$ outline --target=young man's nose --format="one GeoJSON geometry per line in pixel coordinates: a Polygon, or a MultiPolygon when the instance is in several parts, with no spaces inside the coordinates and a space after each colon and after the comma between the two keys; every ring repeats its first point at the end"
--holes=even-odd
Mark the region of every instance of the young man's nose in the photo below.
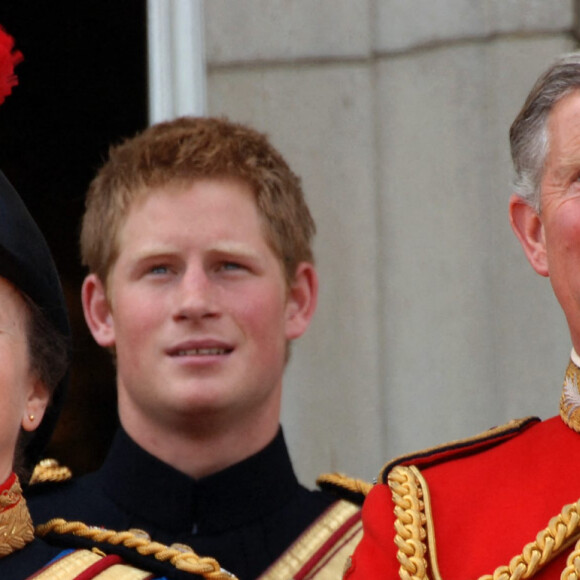
{"type": "Polygon", "coordinates": [[[215,289],[212,286],[211,280],[207,273],[201,270],[197,270],[194,272],[187,272],[183,277],[179,285],[177,296],[176,312],[175,317],[178,319],[197,318],[217,314],[215,289]]]}

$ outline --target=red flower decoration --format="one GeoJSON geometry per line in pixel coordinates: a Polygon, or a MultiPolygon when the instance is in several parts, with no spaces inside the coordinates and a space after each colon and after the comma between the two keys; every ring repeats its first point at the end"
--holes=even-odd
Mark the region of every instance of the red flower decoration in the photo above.
{"type": "Polygon", "coordinates": [[[13,50],[14,44],[14,40],[0,25],[0,104],[2,104],[7,96],[11,94],[12,87],[16,86],[19,83],[17,77],[14,73],[14,67],[23,60],[22,52],[13,50]]]}

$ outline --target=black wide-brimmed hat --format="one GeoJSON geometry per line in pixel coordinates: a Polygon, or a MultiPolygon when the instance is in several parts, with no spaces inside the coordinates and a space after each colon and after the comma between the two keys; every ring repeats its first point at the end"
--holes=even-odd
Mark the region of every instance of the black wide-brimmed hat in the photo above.
{"type": "MultiPolygon", "coordinates": [[[[0,276],[8,280],[35,303],[51,323],[66,339],[70,342],[70,328],[65,301],[56,267],[44,237],[16,191],[0,170],[0,276]]],[[[68,372],[54,391],[51,403],[47,409],[42,422],[25,447],[25,462],[28,467],[32,467],[39,457],[51,436],[63,404],[66,388],[68,372]]]]}

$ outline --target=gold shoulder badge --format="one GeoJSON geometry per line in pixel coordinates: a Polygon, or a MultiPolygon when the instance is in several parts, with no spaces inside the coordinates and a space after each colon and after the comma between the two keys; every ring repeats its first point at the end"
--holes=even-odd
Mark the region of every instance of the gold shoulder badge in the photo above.
{"type": "Polygon", "coordinates": [[[29,483],[34,484],[46,482],[59,482],[66,481],[72,478],[72,472],[68,467],[60,465],[58,461],[54,459],[43,459],[35,467],[29,483]]]}

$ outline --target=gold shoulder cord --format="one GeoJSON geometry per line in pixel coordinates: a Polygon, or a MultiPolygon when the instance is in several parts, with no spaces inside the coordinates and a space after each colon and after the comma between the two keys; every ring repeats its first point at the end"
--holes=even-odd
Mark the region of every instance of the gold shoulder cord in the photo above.
{"type": "Polygon", "coordinates": [[[36,534],[41,537],[51,532],[58,534],[72,534],[99,542],[125,546],[134,549],[141,555],[151,555],[160,561],[168,561],[176,568],[183,571],[199,575],[208,580],[238,580],[234,575],[221,568],[219,564],[215,559],[208,557],[200,557],[189,546],[179,545],[168,546],[152,541],[147,533],[140,530],[131,530],[118,532],[95,527],[90,527],[81,522],[70,522],[57,518],[36,527],[36,534]]]}
{"type": "Polygon", "coordinates": [[[434,530],[431,514],[431,508],[428,487],[424,479],[416,467],[395,466],[388,474],[388,484],[391,490],[393,501],[395,505],[395,543],[398,549],[397,558],[400,564],[399,577],[404,580],[419,580],[431,578],[435,580],[441,580],[437,563],[434,530]],[[429,563],[431,567],[431,577],[428,572],[429,563]],[[426,553],[430,553],[430,563],[426,553]]]}
{"type": "Polygon", "coordinates": [[[567,565],[561,576],[561,580],[578,580],[580,577],[580,539],[576,544],[573,552],[569,556],[567,560],[567,565]]]}
{"type": "MultiPolygon", "coordinates": [[[[394,541],[398,549],[397,558],[400,563],[399,575],[402,580],[442,580],[437,562],[433,520],[427,483],[416,467],[395,466],[388,475],[388,482],[395,507],[395,536],[394,541]]],[[[512,558],[508,565],[498,567],[492,574],[482,576],[477,580],[516,580],[533,577],[536,573],[557,556],[576,542],[574,549],[568,557],[566,567],[562,572],[561,580],[580,580],[580,499],[578,502],[564,506],[561,513],[551,519],[547,527],[537,534],[535,541],[528,543],[520,554],[512,558]]]]}
{"type": "Polygon", "coordinates": [[[531,577],[553,559],[576,541],[575,549],[568,558],[566,567],[560,578],[577,579],[580,575],[580,523],[580,501],[564,506],[560,514],[552,518],[547,527],[538,533],[535,541],[526,545],[521,554],[514,557],[507,566],[500,566],[490,575],[484,575],[478,580],[512,580],[531,577]]]}

